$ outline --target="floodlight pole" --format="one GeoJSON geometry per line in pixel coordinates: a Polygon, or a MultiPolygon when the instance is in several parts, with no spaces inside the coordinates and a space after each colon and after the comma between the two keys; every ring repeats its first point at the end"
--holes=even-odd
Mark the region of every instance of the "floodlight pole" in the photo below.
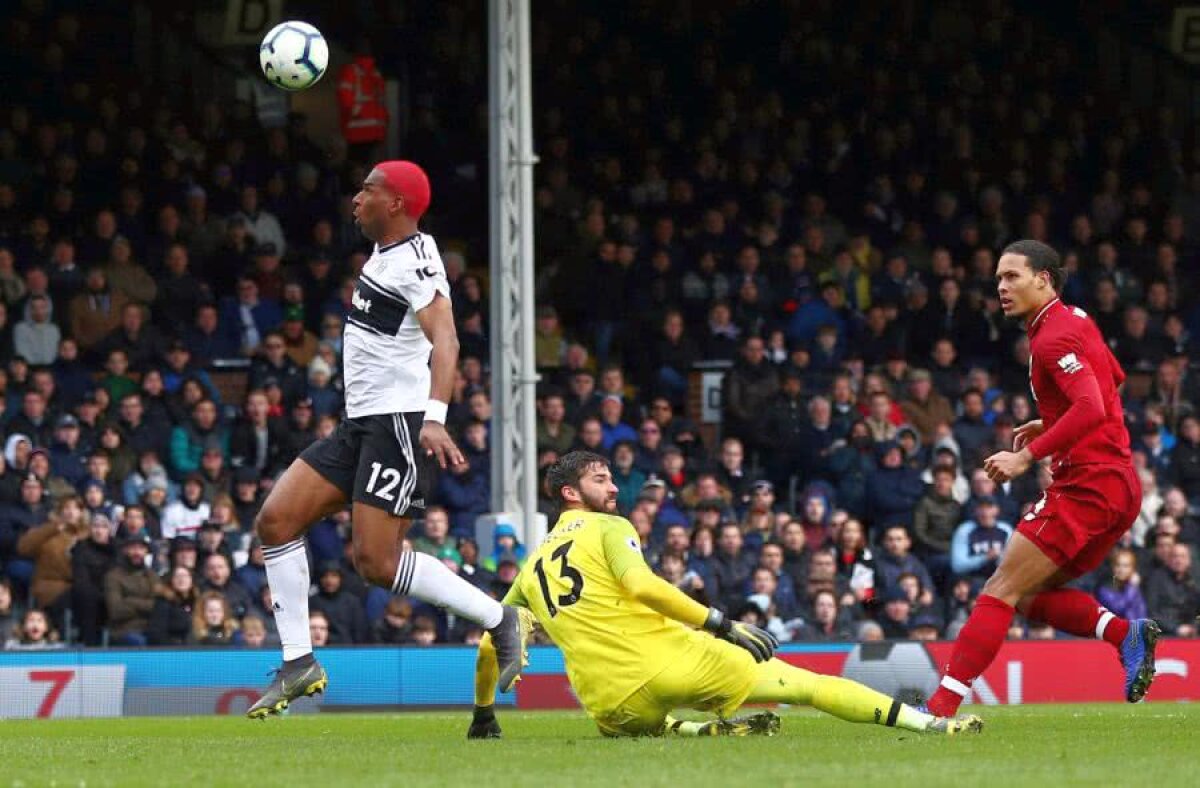
{"type": "Polygon", "coordinates": [[[544,526],[537,525],[537,461],[534,407],[537,378],[534,350],[533,166],[537,160],[533,153],[530,57],[530,0],[489,0],[489,97],[491,352],[493,415],[491,430],[491,503],[493,512],[507,513],[526,544],[537,544],[544,535],[544,526]]]}

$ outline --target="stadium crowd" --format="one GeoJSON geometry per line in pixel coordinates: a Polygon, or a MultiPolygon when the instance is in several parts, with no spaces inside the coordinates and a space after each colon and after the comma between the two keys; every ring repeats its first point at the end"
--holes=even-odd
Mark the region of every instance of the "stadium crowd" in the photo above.
{"type": "MultiPolygon", "coordinates": [[[[1123,393],[1145,497],[1141,515],[1108,566],[1078,581],[1120,616],[1155,616],[1172,635],[1195,636],[1200,530],[1200,313],[1193,276],[1200,258],[1200,145],[1168,107],[1144,116],[1085,81],[1083,55],[1004,5],[873,3],[699,4],[662,0],[582,13],[574,3],[545,1],[535,21],[537,168],[539,466],[576,447],[610,456],[622,513],[636,526],[651,566],[690,595],[767,626],[784,641],[954,637],[1013,529],[1050,480],[1044,467],[999,487],[981,469],[983,457],[1011,443],[1013,426],[1034,417],[1024,331],[1002,320],[992,279],[998,249],[1022,236],[1056,244],[1071,273],[1062,297],[1089,310],[1131,378],[1123,393]],[[700,424],[687,412],[693,367],[698,361],[726,361],[720,428],[700,424]]],[[[252,520],[273,479],[313,439],[331,433],[341,412],[340,334],[355,275],[370,251],[352,222],[349,201],[366,171],[338,142],[315,144],[299,115],[280,128],[262,129],[245,103],[169,107],[117,64],[92,81],[65,67],[85,45],[79,15],[29,4],[7,18],[8,101],[0,123],[0,544],[0,641],[15,649],[62,643],[257,645],[273,642],[272,609],[252,520]]],[[[428,226],[441,243],[463,351],[450,421],[470,463],[439,478],[435,499],[409,541],[501,597],[525,556],[513,527],[500,525],[492,545],[474,542],[474,521],[490,504],[486,251],[482,24],[451,4],[406,21],[431,32],[400,53],[377,41],[383,69],[407,66],[415,106],[401,154],[426,165],[436,190],[428,226]]],[[[471,643],[481,633],[435,610],[366,586],[348,558],[349,518],[342,512],[311,530],[313,643],[471,643]]],[[[1011,637],[1054,637],[1020,624],[1011,637]]]]}

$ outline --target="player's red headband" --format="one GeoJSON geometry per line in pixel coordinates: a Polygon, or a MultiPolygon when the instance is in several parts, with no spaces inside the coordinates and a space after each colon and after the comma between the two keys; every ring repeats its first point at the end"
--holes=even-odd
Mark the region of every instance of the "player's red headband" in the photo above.
{"type": "Polygon", "coordinates": [[[431,190],[428,178],[422,168],[413,162],[401,160],[380,162],[375,168],[382,173],[389,188],[404,199],[404,209],[406,214],[415,220],[420,218],[426,211],[431,201],[431,190]]]}

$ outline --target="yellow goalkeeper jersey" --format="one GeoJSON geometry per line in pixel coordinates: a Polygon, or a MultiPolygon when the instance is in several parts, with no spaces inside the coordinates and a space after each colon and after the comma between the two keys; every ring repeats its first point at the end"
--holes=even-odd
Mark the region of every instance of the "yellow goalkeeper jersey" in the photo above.
{"type": "Polygon", "coordinates": [[[585,708],[593,712],[612,709],[653,678],[704,635],[662,615],[631,597],[618,580],[631,565],[645,565],[636,533],[629,521],[619,516],[574,510],[564,512],[545,541],[529,555],[505,602],[529,608],[564,655],[569,680],[585,708]]]}

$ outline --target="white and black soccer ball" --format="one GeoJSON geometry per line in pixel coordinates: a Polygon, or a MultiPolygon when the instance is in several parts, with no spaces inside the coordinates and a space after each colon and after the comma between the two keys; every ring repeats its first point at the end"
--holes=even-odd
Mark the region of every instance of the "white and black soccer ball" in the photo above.
{"type": "Polygon", "coordinates": [[[311,25],[301,21],[285,21],[267,32],[260,47],[260,63],[264,76],[273,84],[288,91],[300,91],[310,87],[320,80],[328,67],[329,53],[328,44],[319,30],[311,25]]]}

